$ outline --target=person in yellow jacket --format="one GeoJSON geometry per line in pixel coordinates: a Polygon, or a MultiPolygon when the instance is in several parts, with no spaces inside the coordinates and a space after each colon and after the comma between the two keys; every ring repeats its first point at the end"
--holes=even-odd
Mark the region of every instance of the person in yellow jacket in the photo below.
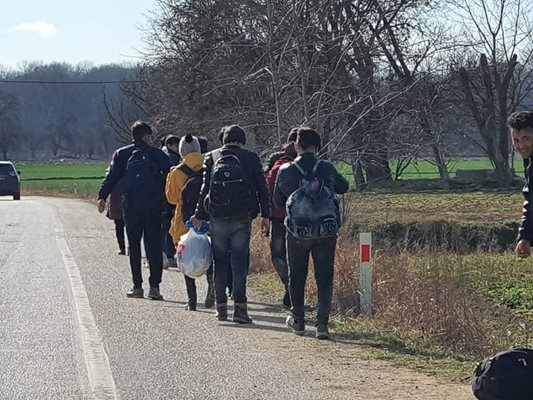
{"type": "MultiPolygon", "coordinates": [[[[193,176],[198,176],[201,181],[204,157],[201,151],[200,143],[197,137],[191,135],[187,135],[180,139],[179,148],[179,152],[182,159],[182,163],[175,167],[173,167],[167,177],[165,190],[167,201],[176,207],[169,231],[173,239],[175,245],[177,246],[180,240],[181,236],[187,233],[188,229],[185,225],[185,221],[189,219],[195,212],[197,197],[192,201],[184,198],[184,189],[189,179],[193,176]]],[[[186,285],[188,297],[188,304],[187,308],[192,311],[196,311],[197,301],[197,297],[195,279],[185,276],[186,285]]],[[[214,305],[213,268],[211,267],[207,273],[207,277],[208,289],[205,301],[205,308],[212,308],[214,305]]]]}

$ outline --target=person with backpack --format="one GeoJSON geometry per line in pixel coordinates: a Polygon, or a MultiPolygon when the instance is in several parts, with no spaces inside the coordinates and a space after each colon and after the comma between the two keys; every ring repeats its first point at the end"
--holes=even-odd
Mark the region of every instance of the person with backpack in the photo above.
{"type": "Polygon", "coordinates": [[[333,164],[327,161],[318,159],[317,154],[321,147],[321,137],[316,131],[308,127],[299,127],[295,147],[298,156],[294,162],[285,164],[280,168],[275,185],[273,203],[278,208],[286,208],[287,212],[285,223],[287,230],[287,257],[289,269],[289,288],[291,303],[291,314],[287,318],[287,327],[297,335],[305,334],[304,296],[309,264],[309,256],[312,255],[318,292],[318,309],[316,337],[321,340],[330,340],[328,327],[333,288],[334,264],[338,230],[341,222],[339,204],[336,194],[345,194],[349,187],[348,181],[338,172],[333,164]]]}
{"type": "Polygon", "coordinates": [[[284,223],[286,212],[284,208],[276,208],[272,202],[276,179],[280,168],[284,165],[293,161],[297,156],[294,144],[296,137],[297,128],[292,128],[287,139],[287,144],[283,146],[282,152],[273,153],[269,158],[266,169],[268,186],[271,199],[271,203],[272,209],[270,221],[270,246],[272,263],[277,273],[285,288],[285,294],[283,298],[283,305],[289,309],[291,305],[288,284],[288,268],[286,254],[286,229],[284,223]]]}
{"type": "Polygon", "coordinates": [[[210,219],[210,233],[212,240],[214,263],[217,318],[220,322],[228,319],[227,293],[227,268],[231,265],[233,276],[233,296],[234,300],[233,321],[246,324],[252,323],[247,307],[246,286],[249,267],[252,216],[259,198],[262,220],[260,229],[264,232],[269,230],[270,203],[267,185],[261,162],[257,154],[242,147],[246,144],[246,133],[239,125],[232,125],[223,129],[223,147],[206,154],[204,162],[204,180],[195,215],[192,220],[196,229],[200,229],[204,220],[210,219]],[[230,264],[227,255],[229,251],[231,255],[230,264]]]}
{"type": "MultiPolygon", "coordinates": [[[[177,166],[173,167],[167,178],[166,189],[166,196],[169,203],[175,206],[175,212],[170,229],[170,233],[174,241],[175,246],[177,246],[182,235],[186,234],[188,230],[186,223],[195,213],[203,181],[203,162],[204,158],[201,152],[201,146],[198,138],[191,135],[187,135],[180,140],[179,147],[179,152],[183,162],[177,166]]],[[[195,279],[184,274],[188,298],[187,310],[196,311],[197,307],[197,292],[195,279]]],[[[210,308],[214,306],[213,268],[206,273],[208,286],[207,295],[205,301],[205,307],[210,308]]]]}
{"type": "Polygon", "coordinates": [[[144,295],[141,262],[141,242],[143,235],[150,268],[150,290],[148,296],[154,300],[163,300],[159,287],[162,275],[162,244],[161,235],[162,213],[165,202],[164,195],[164,186],[166,178],[171,166],[168,156],[161,150],[148,145],[146,141],[152,133],[152,129],[146,122],[136,121],[131,128],[133,143],[117,150],[114,154],[108,170],[100,188],[97,205],[100,213],[105,210],[107,198],[121,178],[123,178],[123,202],[125,223],[129,246],[129,257],[133,281],[133,288],[127,293],[127,297],[143,299],[144,295]]]}

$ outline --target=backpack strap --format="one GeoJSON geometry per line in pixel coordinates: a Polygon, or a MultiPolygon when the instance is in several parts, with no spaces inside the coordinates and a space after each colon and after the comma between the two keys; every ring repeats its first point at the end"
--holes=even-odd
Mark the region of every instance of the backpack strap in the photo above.
{"type": "Polygon", "coordinates": [[[316,173],[319,166],[321,162],[321,160],[317,160],[311,171],[307,171],[307,172],[296,162],[291,165],[294,165],[297,169],[300,173],[301,173],[304,178],[309,178],[313,177],[316,173]]]}
{"type": "Polygon", "coordinates": [[[197,175],[200,173],[195,171],[185,164],[183,162],[176,167],[178,169],[187,175],[188,179],[189,178],[192,176],[197,175]]]}

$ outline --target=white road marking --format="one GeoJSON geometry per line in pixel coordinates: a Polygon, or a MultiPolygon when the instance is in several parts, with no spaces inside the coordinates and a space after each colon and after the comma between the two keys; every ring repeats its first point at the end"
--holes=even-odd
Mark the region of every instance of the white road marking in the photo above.
{"type": "Polygon", "coordinates": [[[83,283],[79,269],[70,250],[63,231],[59,217],[56,213],[55,224],[55,233],[58,247],[62,257],[71,285],[77,319],[80,328],[82,349],[85,362],[88,374],[90,389],[95,400],[117,400],[118,397],[107,354],[104,347],[104,343],[92,312],[85,287],[83,283]]]}

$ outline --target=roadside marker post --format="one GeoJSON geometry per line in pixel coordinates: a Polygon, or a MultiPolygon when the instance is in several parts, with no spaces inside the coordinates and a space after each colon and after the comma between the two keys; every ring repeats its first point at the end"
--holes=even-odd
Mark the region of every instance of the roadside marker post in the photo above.
{"type": "Polygon", "coordinates": [[[359,250],[360,258],[360,309],[362,314],[371,315],[372,311],[372,266],[373,262],[372,257],[372,240],[371,233],[360,233],[360,246],[359,250]]]}

